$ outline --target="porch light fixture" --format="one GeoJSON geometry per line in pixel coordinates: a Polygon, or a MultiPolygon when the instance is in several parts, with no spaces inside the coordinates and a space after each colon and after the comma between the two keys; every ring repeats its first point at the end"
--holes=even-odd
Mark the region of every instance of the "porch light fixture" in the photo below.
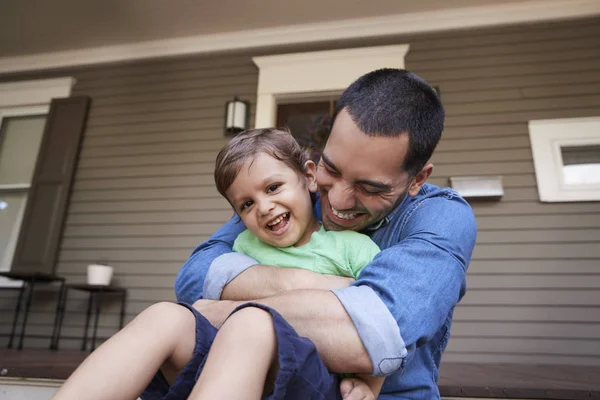
{"type": "Polygon", "coordinates": [[[463,197],[467,199],[498,200],[502,198],[504,194],[502,176],[463,176],[459,177],[450,177],[450,186],[463,197]]]}
{"type": "Polygon", "coordinates": [[[232,100],[227,102],[225,109],[225,136],[233,136],[247,129],[249,125],[249,110],[250,106],[249,102],[240,100],[239,100],[237,96],[232,100]]]}

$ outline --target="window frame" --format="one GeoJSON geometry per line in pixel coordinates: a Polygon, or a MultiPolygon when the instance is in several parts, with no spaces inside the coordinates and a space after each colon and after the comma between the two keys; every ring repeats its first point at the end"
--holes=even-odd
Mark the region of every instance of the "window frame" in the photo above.
{"type": "Polygon", "coordinates": [[[600,117],[587,117],[585,118],[575,118],[540,120],[529,121],[529,133],[540,201],[545,202],[567,202],[600,201],[600,184],[566,184],[562,170],[564,166],[561,149],[563,147],[600,145],[600,117]]]}
{"type": "Polygon", "coordinates": [[[281,102],[292,102],[302,99],[326,99],[332,96],[338,96],[355,80],[366,73],[382,68],[404,68],[405,62],[405,57],[409,50],[409,44],[379,46],[323,51],[284,54],[269,56],[252,57],[253,61],[259,70],[259,77],[257,91],[257,101],[255,119],[255,128],[273,127],[276,123],[277,104],[281,102]]]}

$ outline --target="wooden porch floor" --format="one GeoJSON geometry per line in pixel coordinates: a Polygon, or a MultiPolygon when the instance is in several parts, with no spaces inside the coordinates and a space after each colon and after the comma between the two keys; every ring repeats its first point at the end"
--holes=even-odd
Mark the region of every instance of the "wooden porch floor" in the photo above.
{"type": "MultiPolygon", "coordinates": [[[[600,399],[600,367],[582,367],[547,365],[531,365],[446,363],[441,366],[439,385],[442,395],[448,397],[510,398],[517,399],[600,399]]],[[[89,354],[88,352],[62,350],[58,351],[25,349],[21,351],[2,348],[0,352],[0,369],[6,377],[58,379],[66,379],[72,372],[89,354]]]]}

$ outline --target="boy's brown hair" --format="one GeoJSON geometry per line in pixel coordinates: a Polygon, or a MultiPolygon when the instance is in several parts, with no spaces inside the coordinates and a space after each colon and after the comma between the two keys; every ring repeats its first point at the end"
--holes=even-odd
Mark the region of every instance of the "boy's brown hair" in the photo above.
{"type": "Polygon", "coordinates": [[[289,132],[273,128],[245,130],[237,135],[225,146],[220,151],[216,159],[214,175],[216,185],[220,194],[227,199],[225,192],[231,186],[245,162],[254,159],[259,153],[265,153],[283,162],[300,174],[305,174],[305,163],[310,160],[309,152],[301,147],[289,132]]]}

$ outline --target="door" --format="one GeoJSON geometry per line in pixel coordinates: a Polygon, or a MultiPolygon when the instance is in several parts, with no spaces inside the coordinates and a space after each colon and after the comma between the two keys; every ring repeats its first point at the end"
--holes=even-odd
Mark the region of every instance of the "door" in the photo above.
{"type": "Polygon", "coordinates": [[[277,126],[283,128],[288,128],[301,146],[310,150],[312,155],[312,159],[317,162],[324,147],[330,132],[332,124],[332,117],[335,105],[335,100],[331,99],[327,101],[322,101],[278,104],[277,109],[277,126]]]}

